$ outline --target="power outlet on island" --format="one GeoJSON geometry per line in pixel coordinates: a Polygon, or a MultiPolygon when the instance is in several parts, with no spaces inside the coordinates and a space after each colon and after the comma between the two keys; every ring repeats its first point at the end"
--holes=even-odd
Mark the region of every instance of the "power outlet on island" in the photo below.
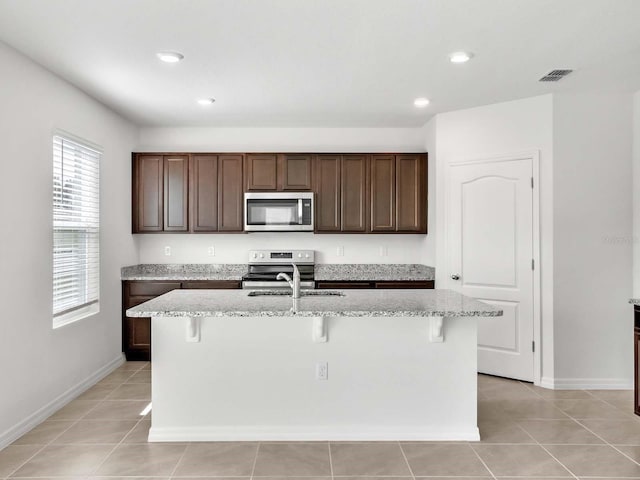
{"type": "Polygon", "coordinates": [[[215,248],[214,246],[210,246],[207,248],[207,252],[208,256],[215,256],[215,248]]]}
{"type": "Polygon", "coordinates": [[[344,246],[338,246],[336,252],[337,256],[344,256],[344,246]]]}
{"type": "Polygon", "coordinates": [[[327,362],[319,362],[317,363],[316,364],[316,379],[319,380],[328,380],[328,366],[327,362]]]}
{"type": "Polygon", "coordinates": [[[171,256],[171,247],[169,246],[165,246],[164,248],[164,252],[165,256],[171,256]]]}

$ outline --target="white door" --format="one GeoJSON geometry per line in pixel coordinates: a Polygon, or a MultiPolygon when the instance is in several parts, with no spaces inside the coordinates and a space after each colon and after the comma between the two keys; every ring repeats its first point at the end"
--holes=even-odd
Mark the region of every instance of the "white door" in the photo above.
{"type": "Polygon", "coordinates": [[[534,379],[533,330],[533,214],[532,159],[517,159],[463,164],[450,166],[449,228],[447,234],[449,253],[449,287],[462,293],[502,308],[505,316],[478,319],[478,370],[483,373],[530,381],[534,379]]]}

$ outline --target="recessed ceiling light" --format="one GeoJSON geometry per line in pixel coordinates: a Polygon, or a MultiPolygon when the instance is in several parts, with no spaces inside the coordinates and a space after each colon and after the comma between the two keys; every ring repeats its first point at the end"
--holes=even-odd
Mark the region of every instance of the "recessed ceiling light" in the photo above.
{"type": "Polygon", "coordinates": [[[168,63],[176,63],[182,60],[185,57],[181,53],[169,51],[165,51],[157,53],[157,57],[162,61],[168,63]]]}
{"type": "Polygon", "coordinates": [[[425,107],[430,103],[428,99],[423,97],[421,97],[414,100],[414,105],[421,108],[425,107]]]}
{"type": "Polygon", "coordinates": [[[203,98],[197,100],[197,103],[204,106],[213,104],[215,101],[215,99],[213,98],[203,98]]]}
{"type": "Polygon", "coordinates": [[[473,56],[473,54],[469,52],[460,51],[452,53],[449,57],[451,62],[454,63],[464,63],[470,60],[473,56]]]}

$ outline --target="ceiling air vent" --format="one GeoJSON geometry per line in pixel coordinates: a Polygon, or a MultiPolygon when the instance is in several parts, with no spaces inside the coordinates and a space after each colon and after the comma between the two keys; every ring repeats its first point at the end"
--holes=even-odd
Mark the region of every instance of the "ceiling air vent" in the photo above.
{"type": "Polygon", "coordinates": [[[557,69],[551,71],[541,78],[540,77],[539,81],[544,82],[557,82],[574,71],[570,69],[557,69]]]}

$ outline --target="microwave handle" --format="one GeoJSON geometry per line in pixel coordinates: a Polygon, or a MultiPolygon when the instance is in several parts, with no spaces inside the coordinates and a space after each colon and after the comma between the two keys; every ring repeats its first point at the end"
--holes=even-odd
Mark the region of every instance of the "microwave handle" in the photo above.
{"type": "Polygon", "coordinates": [[[302,199],[298,199],[298,215],[299,220],[298,224],[301,225],[303,224],[303,203],[302,199]]]}

